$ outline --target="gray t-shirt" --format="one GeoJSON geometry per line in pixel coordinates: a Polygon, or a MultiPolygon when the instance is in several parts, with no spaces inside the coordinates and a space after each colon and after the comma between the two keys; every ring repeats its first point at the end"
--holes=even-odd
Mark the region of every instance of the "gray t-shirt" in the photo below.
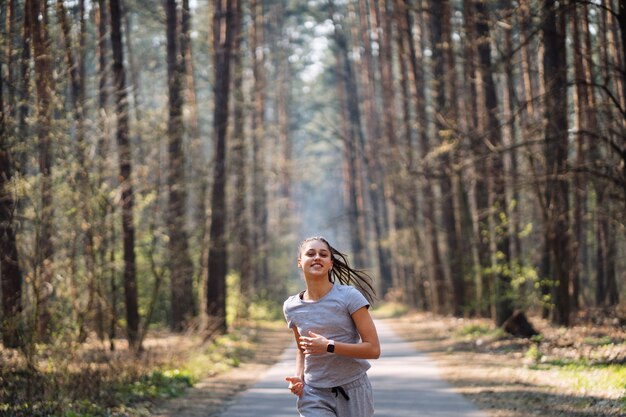
{"type": "MultiPolygon", "coordinates": [[[[308,336],[310,331],[337,342],[356,343],[360,342],[360,337],[351,315],[363,306],[369,307],[368,301],[357,289],[351,286],[334,284],[331,290],[321,299],[316,301],[304,301],[301,297],[302,293],[291,296],[284,302],[283,310],[289,328],[297,327],[300,336],[308,336]]],[[[358,379],[371,367],[367,360],[351,358],[331,353],[305,354],[304,371],[305,383],[316,388],[330,388],[343,385],[358,379]]]]}

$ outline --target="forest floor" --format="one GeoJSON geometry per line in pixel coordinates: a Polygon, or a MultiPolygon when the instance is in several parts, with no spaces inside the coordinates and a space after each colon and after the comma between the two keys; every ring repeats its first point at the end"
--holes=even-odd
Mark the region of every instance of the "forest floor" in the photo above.
{"type": "Polygon", "coordinates": [[[392,325],[399,335],[412,342],[416,348],[437,361],[442,377],[467,398],[491,417],[563,416],[576,417],[605,417],[626,415],[626,331],[615,324],[600,324],[578,325],[568,329],[553,326],[536,316],[529,319],[541,335],[530,340],[510,337],[494,327],[490,321],[482,319],[459,319],[414,313],[392,320],[392,325]]]}
{"type": "MultiPolygon", "coordinates": [[[[198,334],[174,335],[168,332],[154,333],[146,340],[144,352],[139,358],[129,354],[121,340],[113,353],[96,345],[67,348],[63,344],[37,353],[36,373],[28,376],[22,355],[9,349],[0,350],[0,416],[40,416],[44,415],[162,417],[218,417],[235,395],[253,384],[279,357],[292,340],[292,334],[281,321],[242,323],[229,334],[206,342],[198,334]]],[[[510,337],[484,319],[459,319],[420,313],[406,313],[399,309],[384,307],[374,314],[380,320],[386,320],[398,334],[437,362],[442,378],[491,417],[564,416],[577,417],[626,416],[626,327],[623,321],[592,315],[583,323],[570,328],[556,327],[536,317],[529,318],[541,335],[530,340],[510,337]]]]}
{"type": "MultiPolygon", "coordinates": [[[[626,331],[615,324],[603,325],[581,325],[568,329],[556,327],[534,316],[530,320],[541,335],[531,340],[510,337],[494,327],[489,320],[451,318],[411,312],[400,317],[385,318],[398,334],[437,362],[443,379],[491,417],[563,416],[578,417],[596,417],[623,416],[626,412],[626,331]]],[[[237,367],[204,380],[193,388],[183,397],[165,402],[153,416],[164,417],[216,417],[237,393],[254,383],[264,370],[277,360],[282,350],[291,341],[291,333],[282,328],[260,332],[256,341],[257,349],[237,367]]]]}

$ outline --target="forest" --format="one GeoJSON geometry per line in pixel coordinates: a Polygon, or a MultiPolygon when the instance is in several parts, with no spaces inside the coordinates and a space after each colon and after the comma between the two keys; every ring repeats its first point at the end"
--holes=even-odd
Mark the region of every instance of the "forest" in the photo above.
{"type": "Polygon", "coordinates": [[[158,0],[2,0],[0,8],[0,221],[1,337],[3,346],[32,359],[39,347],[69,341],[78,345],[94,337],[111,352],[124,343],[138,353],[150,331],[199,332],[210,335],[227,334],[235,321],[261,313],[280,318],[283,299],[304,287],[296,266],[298,243],[310,235],[322,235],[350,255],[351,264],[370,272],[380,301],[397,302],[417,310],[458,317],[487,317],[499,327],[517,310],[537,314],[560,326],[571,326],[581,317],[609,317],[623,324],[626,269],[626,1],[622,0],[158,0]]]}

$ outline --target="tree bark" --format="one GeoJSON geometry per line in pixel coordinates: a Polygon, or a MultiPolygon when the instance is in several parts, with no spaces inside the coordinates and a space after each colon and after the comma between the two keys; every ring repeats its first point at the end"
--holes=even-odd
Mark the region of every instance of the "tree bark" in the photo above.
{"type": "Polygon", "coordinates": [[[226,314],[226,291],[227,257],[228,253],[225,227],[227,218],[226,203],[226,139],[228,125],[230,84],[230,66],[233,31],[233,23],[236,11],[236,0],[219,0],[215,6],[213,34],[215,55],[214,119],[213,126],[215,137],[215,156],[211,205],[210,245],[208,254],[207,301],[206,312],[210,319],[210,325],[213,330],[223,333],[227,331],[226,314]]]}
{"type": "Polygon", "coordinates": [[[565,29],[565,7],[562,3],[556,4],[555,0],[547,0],[543,5],[544,63],[544,81],[546,93],[545,119],[546,123],[545,140],[545,152],[547,175],[546,197],[548,210],[547,233],[547,243],[554,274],[554,312],[552,320],[555,324],[569,325],[570,315],[569,282],[570,252],[568,182],[565,177],[567,173],[568,131],[567,108],[562,104],[567,102],[567,83],[565,29]]]}
{"type": "MultiPolygon", "coordinates": [[[[11,184],[14,170],[10,150],[10,134],[7,128],[7,106],[4,100],[4,77],[0,75],[0,285],[2,296],[2,320],[1,324],[2,342],[6,348],[15,348],[21,346],[19,323],[21,318],[22,306],[22,276],[17,249],[16,234],[13,219],[17,202],[12,191],[11,184]]],[[[7,9],[11,15],[7,19],[12,27],[14,15],[14,5],[11,1],[7,9]]],[[[8,42],[13,42],[10,36],[8,42]]],[[[8,50],[10,55],[10,46],[8,50]]]]}
{"type": "Polygon", "coordinates": [[[182,80],[184,69],[181,57],[178,16],[176,4],[176,0],[167,0],[165,4],[167,25],[167,66],[169,103],[168,134],[168,196],[167,225],[169,237],[168,246],[168,265],[170,273],[171,297],[171,326],[174,331],[180,331],[184,329],[186,321],[193,316],[194,308],[193,285],[193,265],[189,255],[188,236],[186,228],[187,202],[187,187],[185,175],[185,157],[183,143],[184,126],[182,116],[183,99],[182,94],[182,80]]]}
{"type": "Polygon", "coordinates": [[[238,308],[238,317],[246,317],[253,292],[253,265],[251,260],[250,225],[247,193],[248,174],[246,161],[249,154],[249,148],[244,129],[245,122],[244,109],[246,105],[243,88],[244,70],[242,59],[244,52],[242,48],[243,32],[242,0],[238,0],[235,5],[236,13],[234,18],[233,53],[233,113],[232,154],[231,161],[235,184],[234,186],[233,219],[232,228],[234,236],[233,245],[233,259],[238,259],[238,262],[233,263],[232,268],[239,273],[240,294],[241,298],[238,308]]]}
{"type": "Polygon", "coordinates": [[[127,329],[127,335],[130,347],[138,351],[142,348],[139,343],[139,324],[138,295],[136,274],[135,238],[134,215],[134,201],[132,171],[132,159],[131,146],[129,138],[129,115],[125,69],[123,56],[122,25],[122,14],[119,0],[110,0],[111,38],[111,45],[113,53],[113,74],[115,94],[115,113],[117,117],[117,128],[116,137],[118,148],[119,174],[121,191],[122,228],[123,238],[124,283],[127,329]]]}
{"type": "MultiPolygon", "coordinates": [[[[363,49],[362,62],[359,72],[363,107],[364,122],[358,137],[357,149],[360,156],[357,160],[357,167],[364,170],[364,174],[356,178],[358,189],[357,194],[361,195],[362,200],[357,201],[358,205],[360,234],[364,236],[367,232],[367,216],[364,215],[366,208],[364,203],[365,199],[365,190],[367,188],[373,214],[371,222],[373,226],[374,239],[378,261],[378,275],[381,280],[382,291],[384,295],[385,288],[390,286],[391,272],[390,258],[388,248],[383,244],[385,231],[384,218],[384,201],[380,162],[376,150],[380,144],[381,130],[376,103],[376,64],[373,57],[372,44],[373,40],[378,39],[378,27],[375,13],[373,13],[373,1],[368,5],[366,0],[359,0],[359,26],[360,38],[363,49]]],[[[358,259],[361,265],[365,264],[365,259],[358,259]]],[[[357,256],[363,256],[364,252],[357,256]]]]}
{"type": "Polygon", "coordinates": [[[478,45],[478,52],[480,64],[478,69],[481,74],[483,95],[485,102],[485,112],[486,126],[484,144],[487,148],[485,153],[494,152],[488,158],[492,188],[492,210],[490,230],[497,228],[502,230],[497,236],[492,232],[491,240],[495,240],[495,247],[496,253],[492,253],[492,265],[497,266],[495,274],[495,289],[496,325],[500,326],[513,312],[513,303],[511,291],[510,260],[510,236],[507,221],[501,221],[501,214],[507,215],[507,204],[505,188],[504,169],[502,155],[498,151],[502,146],[502,134],[497,116],[498,110],[498,104],[491,57],[491,33],[489,27],[490,20],[484,4],[479,1],[475,3],[477,15],[477,36],[481,40],[478,45]]]}
{"type": "MultiPolygon", "coordinates": [[[[52,153],[51,144],[52,94],[54,87],[51,77],[51,69],[50,40],[48,30],[48,9],[46,0],[30,0],[30,21],[32,25],[32,40],[37,99],[37,122],[39,157],[39,170],[41,177],[41,188],[39,236],[36,249],[37,265],[42,281],[37,284],[39,292],[48,292],[52,290],[53,264],[52,229],[53,208],[52,203],[52,153]]],[[[47,302],[50,297],[43,297],[37,301],[39,305],[37,307],[39,315],[38,330],[39,337],[44,341],[50,341],[51,313],[47,302]]]]}
{"type": "Polygon", "coordinates": [[[252,136],[253,140],[252,153],[253,174],[252,183],[252,213],[253,217],[252,240],[255,253],[253,257],[254,267],[254,281],[257,292],[262,292],[269,289],[267,281],[269,277],[267,257],[268,245],[268,219],[266,177],[264,166],[264,158],[266,146],[265,117],[265,99],[266,79],[264,67],[265,60],[263,51],[264,45],[264,0],[251,0],[250,4],[251,16],[251,46],[253,57],[253,79],[254,77],[252,136]]]}
{"type": "Polygon", "coordinates": [[[341,27],[335,22],[334,40],[337,47],[336,53],[340,87],[344,89],[342,93],[344,100],[347,132],[344,141],[344,154],[347,168],[345,180],[347,187],[347,209],[349,221],[349,229],[352,252],[355,254],[356,264],[362,267],[364,260],[365,247],[364,240],[359,224],[362,213],[360,212],[358,202],[357,178],[359,174],[357,170],[358,162],[358,146],[362,132],[360,111],[358,105],[358,89],[353,68],[348,56],[348,47],[345,35],[341,27]]]}

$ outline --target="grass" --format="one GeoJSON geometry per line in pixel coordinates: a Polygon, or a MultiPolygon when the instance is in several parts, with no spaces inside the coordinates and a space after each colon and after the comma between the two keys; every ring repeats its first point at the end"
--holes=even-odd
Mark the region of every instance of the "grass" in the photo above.
{"type": "Polygon", "coordinates": [[[381,319],[396,318],[403,316],[408,312],[408,307],[403,304],[395,302],[385,302],[376,305],[372,310],[372,314],[377,318],[381,319]]]}
{"type": "Polygon", "coordinates": [[[157,347],[138,359],[129,353],[119,352],[108,358],[101,351],[99,359],[85,363],[85,357],[93,356],[94,352],[82,356],[74,351],[75,361],[64,361],[62,357],[49,357],[34,369],[28,370],[18,361],[11,363],[0,363],[0,417],[144,417],[150,415],[149,411],[152,405],[163,399],[181,396],[200,379],[239,366],[241,362],[252,355],[255,348],[255,337],[260,328],[272,324],[248,323],[223,336],[218,337],[206,345],[201,342],[199,336],[165,335],[151,340],[157,347]],[[155,360],[156,351],[162,356],[155,360]]]}

